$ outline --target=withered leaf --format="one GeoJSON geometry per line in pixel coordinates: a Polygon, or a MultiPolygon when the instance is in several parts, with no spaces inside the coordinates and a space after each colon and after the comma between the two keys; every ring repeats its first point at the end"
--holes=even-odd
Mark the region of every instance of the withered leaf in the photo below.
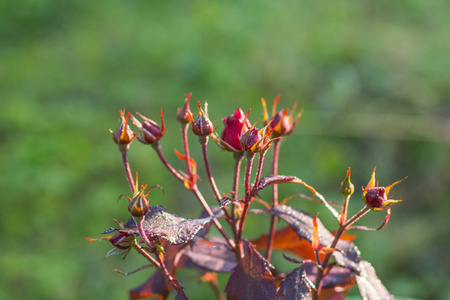
{"type": "Polygon", "coordinates": [[[369,300],[382,299],[391,300],[396,298],[391,294],[388,291],[381,281],[377,276],[375,270],[369,262],[365,261],[361,261],[360,266],[360,275],[356,276],[356,281],[361,295],[364,300],[369,300]]]}
{"type": "Polygon", "coordinates": [[[216,237],[212,237],[209,241],[207,240],[199,240],[193,244],[191,248],[187,248],[183,251],[183,255],[187,257],[197,266],[205,270],[217,272],[231,272],[236,265],[236,259],[233,252],[229,249],[228,245],[224,239],[216,237]]]}
{"type": "MultiPolygon", "coordinates": [[[[300,238],[305,239],[310,242],[312,241],[313,233],[313,216],[303,211],[284,205],[280,205],[267,210],[253,210],[253,212],[258,213],[268,212],[279,217],[289,224],[295,232],[300,238]]],[[[342,266],[348,267],[354,270],[358,270],[360,259],[360,253],[357,247],[351,242],[344,240],[340,240],[337,244],[335,248],[343,252],[334,252],[332,254],[335,258],[337,263],[342,266]]],[[[320,244],[326,246],[330,246],[335,237],[324,227],[324,225],[317,219],[318,229],[320,237],[320,244]]]]}
{"type": "Polygon", "coordinates": [[[129,300],[135,300],[143,298],[148,298],[154,296],[159,300],[166,299],[170,291],[170,286],[168,286],[163,275],[158,270],[143,284],[129,291],[129,300]]]}
{"type": "Polygon", "coordinates": [[[275,300],[307,300],[312,299],[309,286],[307,282],[305,269],[306,265],[302,265],[291,272],[287,275],[285,279],[281,282],[280,287],[276,295],[275,300]]]}
{"type": "Polygon", "coordinates": [[[226,285],[225,291],[227,294],[227,299],[240,300],[251,300],[255,299],[262,300],[270,300],[274,299],[275,293],[275,287],[274,278],[269,269],[269,264],[256,250],[251,244],[247,243],[244,257],[233,270],[226,285]]]}
{"type": "MultiPolygon", "coordinates": [[[[180,244],[188,242],[195,237],[196,233],[215,217],[218,216],[196,219],[186,219],[173,214],[168,213],[166,209],[163,206],[157,205],[155,206],[150,206],[150,210],[145,217],[143,226],[146,233],[149,238],[154,237],[161,237],[169,241],[173,244],[180,244]]],[[[131,229],[136,227],[135,221],[131,218],[125,223],[125,227],[130,229],[119,230],[125,232],[136,235],[139,235],[139,231],[131,229]]]]}

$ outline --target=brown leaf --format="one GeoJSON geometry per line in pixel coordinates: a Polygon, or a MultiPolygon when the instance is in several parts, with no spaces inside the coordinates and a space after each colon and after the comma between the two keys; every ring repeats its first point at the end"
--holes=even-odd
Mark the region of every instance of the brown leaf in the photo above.
{"type": "Polygon", "coordinates": [[[316,191],[310,186],[300,179],[294,176],[278,175],[272,175],[265,177],[260,180],[258,185],[254,187],[252,191],[252,195],[254,196],[261,190],[267,186],[276,184],[287,183],[295,183],[300,184],[308,188],[315,195],[316,195],[316,191]]]}
{"type": "Polygon", "coordinates": [[[357,284],[360,291],[361,297],[362,295],[363,300],[390,299],[395,299],[395,297],[391,294],[388,291],[377,276],[375,270],[370,263],[366,261],[362,261],[359,265],[360,265],[360,275],[356,277],[357,284]]]}
{"type": "MultiPolygon", "coordinates": [[[[299,237],[292,228],[291,226],[286,226],[286,227],[275,232],[275,236],[273,245],[273,249],[276,250],[287,251],[291,253],[295,254],[304,259],[316,260],[310,241],[299,237]]],[[[258,250],[265,250],[267,246],[268,238],[268,234],[263,234],[257,239],[251,241],[258,250]]]]}
{"type": "MultiPolygon", "coordinates": [[[[346,268],[337,267],[333,267],[325,276],[322,281],[322,290],[329,290],[344,291],[348,289],[353,286],[356,282],[356,277],[355,273],[351,270],[346,268]]],[[[305,268],[305,272],[310,280],[314,283],[316,281],[317,271],[317,267],[312,264],[308,264],[305,268]]]]}
{"type": "Polygon", "coordinates": [[[305,265],[302,265],[291,272],[287,275],[285,279],[281,282],[280,287],[276,295],[275,300],[307,300],[312,299],[309,286],[306,280],[305,265]]]}
{"type": "Polygon", "coordinates": [[[269,269],[269,264],[256,250],[249,242],[247,245],[244,258],[241,260],[233,270],[230,276],[227,284],[225,290],[227,294],[227,299],[240,300],[251,300],[255,299],[262,300],[270,300],[274,299],[275,293],[275,289],[274,278],[269,269]]]}

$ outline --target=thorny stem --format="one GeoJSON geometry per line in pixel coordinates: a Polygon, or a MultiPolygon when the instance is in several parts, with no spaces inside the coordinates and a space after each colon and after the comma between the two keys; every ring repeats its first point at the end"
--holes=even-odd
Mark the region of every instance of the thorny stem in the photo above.
{"type": "Polygon", "coordinates": [[[348,209],[349,200],[351,196],[352,195],[345,195],[344,198],[343,213],[343,217],[342,219],[344,223],[345,223],[347,219],[348,209]]]}
{"type": "Polygon", "coordinates": [[[124,148],[123,145],[119,145],[119,150],[121,153],[123,164],[125,170],[125,174],[130,188],[132,193],[135,191],[135,185],[131,172],[127,154],[128,153],[129,145],[126,145],[124,148]]]}
{"type": "MultiPolygon", "coordinates": [[[[266,252],[266,258],[270,263],[272,253],[273,245],[275,234],[277,218],[275,215],[272,215],[271,218],[270,226],[267,245],[266,252]]],[[[278,175],[278,167],[279,151],[281,143],[282,138],[275,140],[274,145],[272,165],[272,175],[278,175]]],[[[278,205],[278,185],[274,184],[272,187],[272,208],[278,205]]]]}
{"type": "MultiPolygon", "coordinates": [[[[182,175],[175,170],[169,163],[161,151],[160,145],[159,141],[158,141],[151,145],[155,151],[163,164],[169,171],[173,176],[181,182],[184,183],[184,179],[182,175]]],[[[199,188],[195,185],[193,189],[191,190],[194,194],[202,206],[203,209],[207,212],[210,217],[214,215],[209,206],[198,189],[199,188]]],[[[231,248],[235,248],[234,242],[230,239],[217,219],[213,218],[212,221],[215,225],[219,231],[227,241],[231,248]]]]}
{"type": "Polygon", "coordinates": [[[234,155],[235,163],[234,168],[233,181],[232,192],[232,196],[234,201],[232,201],[231,214],[232,219],[233,223],[233,231],[236,231],[236,206],[238,205],[236,202],[238,195],[240,171],[241,164],[243,157],[243,152],[235,152],[234,155]]]}
{"type": "MultiPolygon", "coordinates": [[[[350,226],[370,211],[370,209],[367,205],[364,207],[347,221],[343,225],[339,225],[339,227],[336,233],[333,241],[329,248],[335,248],[341,236],[347,228],[350,226]]],[[[319,265],[315,285],[316,289],[312,291],[313,300],[317,300],[320,294],[321,290],[322,280],[324,276],[325,271],[328,266],[328,263],[331,257],[332,253],[327,253],[322,263],[319,263],[319,265]]]]}
{"type": "Polygon", "coordinates": [[[161,267],[158,261],[157,261],[139,245],[137,241],[136,241],[134,245],[134,248],[143,256],[155,267],[159,269],[161,268],[161,267]]]}
{"type": "MultiPolygon", "coordinates": [[[[211,172],[208,156],[207,149],[208,137],[204,137],[200,136],[199,139],[201,146],[205,167],[209,181],[213,191],[215,197],[219,204],[220,206],[220,199],[222,198],[216,184],[211,172]]],[[[228,221],[231,220],[230,216],[226,208],[227,207],[222,207],[222,209],[228,221]]]]}

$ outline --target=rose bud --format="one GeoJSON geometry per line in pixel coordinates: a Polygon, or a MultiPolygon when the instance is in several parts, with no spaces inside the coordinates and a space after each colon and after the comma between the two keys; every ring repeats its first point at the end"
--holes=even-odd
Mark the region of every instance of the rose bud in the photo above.
{"type": "Polygon", "coordinates": [[[296,102],[288,116],[289,109],[285,109],[284,111],[280,111],[276,112],[276,108],[280,97],[280,94],[273,100],[272,112],[272,116],[269,121],[265,99],[261,99],[264,111],[264,124],[268,124],[270,122],[269,128],[274,129],[273,134],[275,136],[282,136],[291,134],[295,128],[300,117],[303,112],[298,113],[294,119],[294,113],[296,106],[296,102]]]}
{"type": "Polygon", "coordinates": [[[125,110],[120,110],[120,123],[116,130],[113,132],[111,129],[110,131],[112,134],[114,142],[119,146],[119,148],[128,146],[133,140],[137,137],[131,129],[128,124],[129,113],[127,113],[126,119],[125,116],[125,110]]]}
{"type": "Polygon", "coordinates": [[[341,186],[340,191],[344,196],[349,196],[353,194],[354,192],[354,186],[350,180],[351,171],[350,168],[348,168],[346,177],[345,178],[343,182],[341,182],[341,186]]]}
{"type": "Polygon", "coordinates": [[[189,106],[189,99],[191,98],[192,94],[193,93],[189,93],[185,98],[185,104],[181,107],[183,108],[179,108],[177,112],[177,119],[180,123],[184,125],[189,123],[191,114],[189,106]]]}
{"type": "Polygon", "coordinates": [[[246,131],[250,129],[251,125],[249,121],[246,117],[241,109],[239,109],[234,112],[234,114],[226,118],[222,118],[225,126],[222,135],[221,140],[218,136],[213,136],[216,143],[223,149],[228,151],[237,152],[241,152],[243,151],[242,147],[240,143],[240,136],[243,130],[246,131]]]}
{"type": "Polygon", "coordinates": [[[142,124],[132,115],[132,120],[135,125],[141,130],[141,134],[138,138],[138,140],[145,144],[152,144],[161,139],[164,134],[165,128],[163,113],[161,109],[161,127],[155,122],[138,113],[137,113],[143,120],[142,124]]]}
{"type": "MultiPolygon", "coordinates": [[[[259,131],[253,126],[249,129],[246,132],[243,125],[240,139],[240,143],[243,150],[249,154],[255,154],[253,153],[264,151],[268,149],[272,143],[274,141],[279,138],[271,139],[269,137],[274,130],[269,128],[270,123],[259,131]]],[[[254,123],[256,124],[258,120],[254,123]]]]}
{"type": "Polygon", "coordinates": [[[389,193],[392,187],[403,181],[406,177],[400,180],[395,182],[387,187],[378,187],[378,181],[375,186],[375,172],[376,168],[374,168],[371,179],[366,187],[363,191],[362,197],[367,206],[373,210],[377,211],[379,210],[383,210],[389,207],[393,204],[403,200],[392,200],[388,198],[389,193]]]}
{"type": "Polygon", "coordinates": [[[214,131],[213,123],[210,120],[208,116],[207,109],[207,102],[205,102],[205,110],[203,111],[201,107],[200,101],[198,101],[199,113],[198,118],[194,121],[191,114],[190,116],[191,122],[193,126],[192,125],[192,130],[195,135],[200,136],[207,137],[205,136],[210,136],[214,131]]]}

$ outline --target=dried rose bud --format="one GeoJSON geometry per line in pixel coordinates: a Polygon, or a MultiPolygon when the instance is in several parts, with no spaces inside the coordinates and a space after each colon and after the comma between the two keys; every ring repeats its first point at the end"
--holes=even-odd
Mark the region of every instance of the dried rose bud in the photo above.
{"type": "Polygon", "coordinates": [[[213,123],[210,120],[207,111],[207,102],[205,102],[205,108],[204,112],[201,106],[200,101],[198,101],[199,113],[198,117],[194,122],[191,115],[190,119],[191,117],[192,129],[193,133],[198,136],[204,136],[202,137],[210,136],[214,131],[213,123]]]}
{"type": "Polygon", "coordinates": [[[273,130],[273,135],[277,137],[291,134],[295,128],[300,117],[303,112],[298,113],[294,119],[294,113],[296,106],[296,102],[294,105],[290,113],[288,115],[289,109],[285,109],[284,111],[280,111],[276,112],[276,108],[280,97],[280,94],[273,100],[272,112],[272,116],[269,120],[269,117],[267,111],[266,103],[264,99],[261,99],[264,111],[264,124],[266,125],[270,123],[269,128],[273,130]]]}
{"type": "Polygon", "coordinates": [[[383,210],[389,207],[393,204],[403,200],[392,200],[388,198],[389,193],[392,187],[403,181],[406,177],[400,180],[395,182],[387,187],[378,187],[378,181],[375,186],[375,172],[376,168],[375,167],[370,180],[366,187],[363,191],[362,197],[367,206],[373,210],[377,211],[379,210],[383,210]]]}
{"type": "Polygon", "coordinates": [[[138,138],[138,140],[145,144],[152,144],[161,139],[164,134],[165,128],[163,113],[161,109],[161,127],[155,122],[138,113],[137,113],[143,120],[142,124],[132,115],[132,120],[135,125],[141,130],[141,134],[138,138]]]}
{"type": "Polygon", "coordinates": [[[134,236],[130,236],[128,233],[122,232],[118,232],[120,233],[117,233],[108,240],[113,244],[111,245],[115,246],[115,247],[123,250],[128,249],[133,246],[134,240],[134,236]]]}
{"type": "Polygon", "coordinates": [[[189,104],[189,99],[191,98],[192,94],[193,93],[190,93],[186,96],[184,106],[183,104],[182,108],[179,108],[177,112],[177,120],[182,124],[188,124],[190,121],[190,116],[192,115],[190,111],[189,104]]]}
{"type": "Polygon", "coordinates": [[[225,126],[222,133],[221,140],[226,143],[225,146],[232,146],[230,147],[226,147],[225,149],[230,151],[239,152],[244,151],[240,143],[240,136],[242,131],[246,131],[250,129],[251,125],[249,121],[246,117],[241,109],[239,109],[234,112],[234,114],[226,118],[222,118],[225,126]]]}
{"type": "Polygon", "coordinates": [[[120,123],[116,130],[113,132],[111,129],[110,131],[112,134],[114,142],[119,145],[119,147],[123,145],[123,146],[128,145],[137,137],[131,129],[128,124],[129,113],[127,113],[126,119],[125,116],[125,110],[121,110],[119,111],[120,115],[120,123]]]}

